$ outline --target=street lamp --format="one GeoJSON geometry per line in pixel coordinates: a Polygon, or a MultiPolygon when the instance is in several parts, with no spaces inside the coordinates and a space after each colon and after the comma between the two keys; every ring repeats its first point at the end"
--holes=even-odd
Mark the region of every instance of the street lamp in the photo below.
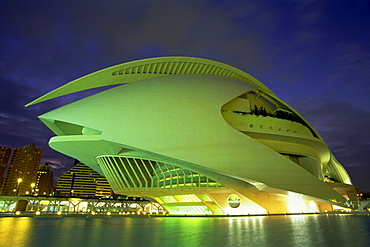
{"type": "Polygon", "coordinates": [[[21,183],[23,179],[22,178],[18,178],[17,180],[18,184],[17,189],[17,196],[19,196],[20,184],[21,183]]]}
{"type": "Polygon", "coordinates": [[[34,191],[35,183],[31,183],[31,188],[32,188],[31,193],[32,197],[34,195],[34,191]]]}

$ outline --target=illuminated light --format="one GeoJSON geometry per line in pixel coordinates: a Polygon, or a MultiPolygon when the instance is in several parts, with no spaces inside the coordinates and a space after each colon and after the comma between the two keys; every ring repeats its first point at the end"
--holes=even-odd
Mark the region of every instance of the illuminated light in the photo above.
{"type": "Polygon", "coordinates": [[[14,214],[19,215],[21,214],[20,211],[15,211],[17,212],[14,214]]]}
{"type": "Polygon", "coordinates": [[[173,207],[169,207],[168,210],[170,214],[179,215],[198,215],[203,214],[201,215],[208,214],[212,214],[212,213],[208,208],[207,206],[171,206],[173,207]]]}
{"type": "Polygon", "coordinates": [[[243,202],[239,207],[235,208],[230,207],[226,207],[223,209],[225,213],[225,214],[232,215],[243,215],[247,214],[252,215],[256,215],[267,214],[268,212],[266,209],[244,197],[243,202]]]}
{"type": "Polygon", "coordinates": [[[146,215],[148,213],[144,212],[143,211],[143,215],[146,215]]]}
{"type": "Polygon", "coordinates": [[[178,201],[172,196],[162,196],[161,199],[164,203],[178,203],[178,201]]]}
{"type": "Polygon", "coordinates": [[[107,215],[111,215],[111,212],[107,212],[107,215]]]}
{"type": "Polygon", "coordinates": [[[90,213],[93,215],[97,214],[93,211],[90,213]]]}
{"type": "Polygon", "coordinates": [[[41,214],[40,211],[36,211],[35,213],[36,215],[40,215],[41,214]]]}
{"type": "Polygon", "coordinates": [[[309,212],[317,212],[318,210],[318,208],[315,202],[314,201],[310,201],[308,207],[309,212]]]}
{"type": "Polygon", "coordinates": [[[197,196],[193,194],[188,194],[190,195],[177,195],[173,197],[175,197],[177,201],[182,202],[201,202],[201,201],[197,196]]]}
{"type": "Polygon", "coordinates": [[[83,199],[77,198],[70,198],[69,201],[70,201],[74,204],[76,204],[80,203],[83,199]]]}
{"type": "Polygon", "coordinates": [[[304,196],[301,194],[297,193],[288,191],[288,196],[291,197],[301,198],[304,196]]]}
{"type": "Polygon", "coordinates": [[[63,212],[59,211],[58,210],[57,215],[61,215],[62,213],[63,212]]]}
{"type": "Polygon", "coordinates": [[[135,215],[135,212],[132,212],[132,215],[135,215]]]}
{"type": "Polygon", "coordinates": [[[336,205],[333,205],[333,210],[336,211],[347,212],[351,212],[352,210],[348,208],[344,208],[336,205]]]}
{"type": "Polygon", "coordinates": [[[298,213],[307,212],[307,207],[303,199],[303,195],[291,192],[288,192],[289,196],[287,198],[287,206],[290,214],[291,213],[298,213]]]}

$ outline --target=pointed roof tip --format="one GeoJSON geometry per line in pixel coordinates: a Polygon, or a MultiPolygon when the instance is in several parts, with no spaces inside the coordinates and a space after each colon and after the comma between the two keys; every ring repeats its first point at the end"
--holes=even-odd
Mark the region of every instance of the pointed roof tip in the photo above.
{"type": "Polygon", "coordinates": [[[37,98],[34,100],[24,105],[24,107],[28,107],[39,103],[45,101],[49,100],[50,99],[45,99],[44,100],[45,96],[54,91],[54,90],[50,92],[38,98],[37,98]]]}
{"type": "Polygon", "coordinates": [[[40,101],[40,99],[43,97],[40,97],[24,105],[24,107],[28,107],[34,105],[43,101],[45,100],[40,101]]]}

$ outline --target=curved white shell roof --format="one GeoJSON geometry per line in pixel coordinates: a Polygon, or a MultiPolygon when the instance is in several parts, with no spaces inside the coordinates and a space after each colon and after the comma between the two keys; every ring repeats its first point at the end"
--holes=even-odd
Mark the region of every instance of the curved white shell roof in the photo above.
{"type": "Polygon", "coordinates": [[[49,144],[52,148],[69,156],[76,158],[98,171],[102,172],[96,161],[97,157],[107,155],[129,155],[136,157],[165,161],[206,175],[247,196],[251,196],[240,183],[252,184],[259,189],[270,188],[270,192],[274,190],[297,193],[326,202],[336,202],[344,206],[347,200],[312,173],[280,154],[277,150],[289,150],[293,153],[305,154],[311,161],[324,167],[328,164],[350,185],[349,177],[341,165],[332,158],[329,150],[320,137],[307,137],[292,133],[279,134],[273,131],[260,129],[249,135],[230,126],[224,118],[221,111],[222,106],[237,97],[253,90],[260,92],[299,115],[296,111],[282,101],[260,82],[246,73],[225,64],[203,59],[182,57],[166,57],[141,60],[114,66],[91,74],[71,82],[33,101],[29,105],[78,91],[107,85],[124,84],[61,107],[38,117],[59,136],[52,137],[49,144]]]}
{"type": "Polygon", "coordinates": [[[269,89],[256,79],[248,74],[234,67],[218,62],[206,59],[189,57],[158,57],[128,62],[107,68],[87,75],[70,82],[52,91],[29,103],[25,106],[28,106],[58,97],[76,92],[104,86],[114,85],[128,83],[150,78],[186,74],[198,74],[217,75],[225,77],[237,79],[262,88],[271,94],[273,94],[269,89]]]}

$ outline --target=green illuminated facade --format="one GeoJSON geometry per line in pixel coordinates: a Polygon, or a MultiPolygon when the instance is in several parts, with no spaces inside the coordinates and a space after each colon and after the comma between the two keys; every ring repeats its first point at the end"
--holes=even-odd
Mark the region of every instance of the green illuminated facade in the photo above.
{"type": "Polygon", "coordinates": [[[120,85],[113,88],[61,107],[39,117],[57,136],[50,139],[49,145],[54,149],[79,160],[107,178],[115,193],[155,198],[170,214],[224,214],[235,215],[246,214],[314,212],[350,209],[357,199],[355,190],[347,173],[334,157],[321,137],[303,117],[260,82],[245,72],[225,64],[204,59],[185,57],[164,57],[134,61],[111,67],[77,79],[33,101],[29,105],[87,89],[110,85],[120,85]]]}

